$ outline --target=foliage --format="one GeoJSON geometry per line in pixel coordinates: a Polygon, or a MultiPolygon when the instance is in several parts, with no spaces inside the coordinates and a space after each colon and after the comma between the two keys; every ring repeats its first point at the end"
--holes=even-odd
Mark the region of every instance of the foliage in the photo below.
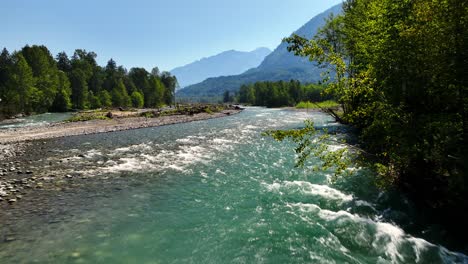
{"type": "Polygon", "coordinates": [[[131,95],[132,106],[138,108],[142,108],[144,104],[144,102],[143,95],[140,93],[136,91],[134,91],[131,95]]]}
{"type": "Polygon", "coordinates": [[[167,72],[160,73],[155,67],[150,75],[144,68],[132,68],[129,72],[122,66],[118,66],[112,58],[105,67],[99,66],[96,61],[97,54],[81,49],[76,50],[70,59],[65,52],[60,52],[54,59],[46,46],[33,46],[26,46],[20,51],[11,54],[4,48],[0,54],[0,117],[10,117],[20,113],[28,114],[49,111],[67,111],[71,109],[94,109],[102,107],[126,107],[132,105],[136,107],[159,107],[165,104],[172,104],[174,97],[174,92],[177,85],[176,77],[167,72]]]}
{"type": "Polygon", "coordinates": [[[290,140],[296,144],[295,152],[298,156],[296,162],[296,167],[303,167],[308,159],[312,156],[318,157],[322,161],[321,165],[314,168],[315,170],[322,169],[320,170],[334,169],[335,177],[331,180],[336,180],[336,177],[345,173],[351,173],[347,168],[351,162],[352,155],[347,148],[339,148],[336,150],[330,150],[330,144],[340,144],[345,143],[333,140],[330,134],[326,131],[319,131],[314,127],[314,123],[310,120],[305,120],[305,127],[301,129],[268,131],[263,134],[266,136],[270,136],[279,141],[290,140]]]}
{"type": "Polygon", "coordinates": [[[99,102],[101,103],[101,107],[105,107],[107,108],[112,106],[112,98],[108,91],[104,90],[103,90],[99,92],[98,95],[99,102]]]}
{"type": "Polygon", "coordinates": [[[297,81],[292,80],[288,82],[278,81],[280,82],[258,82],[254,84],[241,86],[238,97],[240,103],[261,106],[274,107],[293,106],[302,101],[310,100],[317,101],[323,101],[331,98],[330,96],[324,95],[322,97],[322,92],[324,91],[325,87],[316,84],[302,85],[297,81]]]}
{"type": "Polygon", "coordinates": [[[322,80],[327,86],[326,92],[335,96],[343,109],[343,120],[356,128],[359,135],[361,144],[367,153],[373,153],[368,165],[375,168],[379,176],[378,182],[384,185],[400,186],[432,207],[457,206],[468,206],[464,198],[468,193],[467,176],[468,144],[468,69],[468,3],[460,0],[409,1],[405,0],[347,0],[343,5],[344,15],[327,19],[326,26],[311,40],[295,35],[285,40],[290,44],[289,51],[316,61],[326,70],[322,80]]]}
{"type": "Polygon", "coordinates": [[[57,112],[65,112],[69,110],[71,108],[72,104],[70,99],[72,90],[71,89],[70,83],[68,78],[65,72],[59,70],[58,75],[58,90],[53,103],[51,110],[57,112]]]}
{"type": "Polygon", "coordinates": [[[234,100],[233,95],[232,97],[229,91],[225,91],[223,95],[223,101],[224,103],[233,102],[234,100]]]}
{"type": "Polygon", "coordinates": [[[312,102],[308,101],[304,102],[304,101],[299,102],[296,106],[297,109],[312,109],[331,108],[337,107],[340,105],[336,102],[331,100],[326,100],[328,101],[318,102],[312,102]]]}
{"type": "Polygon", "coordinates": [[[67,120],[65,121],[68,122],[80,122],[94,120],[107,120],[110,118],[106,116],[107,112],[101,111],[88,111],[86,112],[80,112],[76,114],[67,120]]]}

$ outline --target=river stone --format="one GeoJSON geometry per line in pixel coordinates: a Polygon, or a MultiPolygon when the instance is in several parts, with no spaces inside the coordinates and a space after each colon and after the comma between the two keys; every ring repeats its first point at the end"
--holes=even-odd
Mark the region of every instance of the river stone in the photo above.
{"type": "Polygon", "coordinates": [[[11,236],[8,236],[4,238],[4,242],[11,242],[16,240],[16,238],[11,236]]]}
{"type": "Polygon", "coordinates": [[[14,203],[18,200],[11,198],[13,199],[9,199],[8,201],[11,205],[11,203],[14,203]]]}

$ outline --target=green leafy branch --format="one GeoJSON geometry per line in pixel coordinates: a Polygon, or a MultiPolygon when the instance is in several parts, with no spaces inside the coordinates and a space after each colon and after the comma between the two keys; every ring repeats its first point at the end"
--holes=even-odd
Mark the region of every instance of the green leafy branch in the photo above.
{"type": "Polygon", "coordinates": [[[359,149],[345,143],[347,142],[332,139],[330,134],[326,129],[321,133],[314,127],[314,123],[310,120],[305,120],[305,128],[289,130],[270,130],[263,133],[264,136],[269,136],[280,142],[287,140],[294,142],[297,146],[295,148],[295,152],[298,156],[297,157],[295,167],[304,167],[306,160],[313,156],[318,158],[321,160],[321,164],[313,168],[315,171],[333,169],[334,171],[334,176],[331,181],[335,181],[339,176],[352,173],[348,168],[352,161],[352,154],[357,151],[350,151],[351,147],[359,151],[359,149]],[[346,145],[347,146],[336,150],[330,150],[330,143],[337,143],[346,145]]]}

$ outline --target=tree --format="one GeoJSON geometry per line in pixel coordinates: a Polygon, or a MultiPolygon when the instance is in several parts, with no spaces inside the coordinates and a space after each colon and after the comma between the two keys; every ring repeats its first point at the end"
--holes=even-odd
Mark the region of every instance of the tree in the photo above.
{"type": "Polygon", "coordinates": [[[160,77],[160,73],[161,75],[160,71],[158,67],[154,67],[151,71],[151,75],[155,77],[160,77]]]}
{"type": "Polygon", "coordinates": [[[223,95],[223,101],[224,103],[231,102],[231,98],[230,93],[229,91],[225,91],[223,95]]]}
{"type": "Polygon", "coordinates": [[[58,69],[55,61],[49,50],[44,46],[38,46],[34,45],[32,46],[25,46],[21,52],[31,68],[33,72],[35,92],[31,101],[34,105],[31,106],[35,111],[42,112],[47,111],[51,107],[58,89],[58,69]]]}
{"type": "Polygon", "coordinates": [[[112,98],[108,91],[104,90],[100,91],[98,94],[99,103],[100,102],[102,107],[106,107],[107,108],[112,106],[112,98]]]}
{"type": "Polygon", "coordinates": [[[72,104],[73,108],[78,109],[87,109],[89,105],[88,98],[88,87],[86,77],[86,75],[84,71],[78,68],[79,69],[73,69],[71,73],[70,74],[70,81],[72,90],[71,99],[72,104]]]}
{"type": "Polygon", "coordinates": [[[4,93],[5,105],[3,110],[6,115],[9,116],[22,112],[29,113],[33,110],[32,107],[34,98],[33,97],[36,90],[34,86],[33,71],[22,54],[17,52],[12,57],[12,64],[9,72],[9,76],[4,93]]]}
{"type": "Polygon", "coordinates": [[[164,100],[165,104],[170,105],[172,105],[174,101],[175,91],[175,90],[178,85],[177,79],[176,77],[171,75],[171,73],[167,72],[162,72],[161,77],[161,81],[163,84],[165,88],[164,100]]]}
{"type": "Polygon", "coordinates": [[[6,97],[5,99],[7,88],[7,83],[9,79],[9,72],[12,65],[12,60],[10,55],[7,49],[5,47],[0,54],[0,114],[2,114],[3,105],[6,103],[6,97]]]}
{"type": "Polygon", "coordinates": [[[164,86],[158,77],[154,76],[151,76],[149,80],[150,86],[150,90],[152,94],[150,96],[150,100],[154,100],[149,103],[150,107],[160,107],[164,105],[165,103],[164,98],[166,90],[164,86]]]}
{"type": "Polygon", "coordinates": [[[138,108],[142,108],[144,104],[144,102],[143,95],[140,93],[136,91],[135,91],[131,94],[132,106],[138,108]]]}
{"type": "Polygon", "coordinates": [[[59,52],[56,57],[57,65],[58,69],[66,73],[69,73],[72,69],[72,65],[70,60],[65,52],[59,52]]]}
{"type": "MultiPolygon", "coordinates": [[[[452,0],[419,1],[393,0],[349,0],[344,3],[344,15],[330,18],[314,39],[308,40],[296,35],[286,39],[290,44],[289,49],[297,55],[304,56],[322,65],[328,74],[323,81],[327,86],[327,92],[335,96],[342,105],[344,114],[340,117],[335,113],[336,117],[356,128],[360,141],[362,157],[369,157],[367,165],[375,169],[379,186],[398,186],[416,200],[440,209],[446,214],[449,207],[465,213],[468,206],[465,198],[468,194],[468,187],[463,183],[468,181],[467,165],[468,153],[466,148],[468,128],[467,123],[468,100],[466,94],[467,89],[468,35],[468,9],[464,1],[452,0]]],[[[468,219],[468,215],[452,217],[458,219],[468,219]]]]}
{"type": "Polygon", "coordinates": [[[112,105],[116,107],[127,107],[131,105],[131,100],[127,93],[127,92],[122,80],[118,80],[116,84],[113,88],[111,92],[112,101],[112,105]]]}
{"type": "Polygon", "coordinates": [[[69,110],[72,106],[71,99],[70,101],[71,94],[72,92],[70,83],[67,76],[65,72],[61,71],[59,71],[58,78],[58,91],[54,100],[51,110],[57,112],[65,112],[69,110]]]}

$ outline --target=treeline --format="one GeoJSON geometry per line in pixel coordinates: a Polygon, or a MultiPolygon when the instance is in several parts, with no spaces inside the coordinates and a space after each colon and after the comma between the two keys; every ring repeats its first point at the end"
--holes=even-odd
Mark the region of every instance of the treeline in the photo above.
{"type": "Polygon", "coordinates": [[[467,219],[468,205],[468,59],[468,3],[463,0],[408,1],[404,0],[348,0],[343,3],[344,15],[330,18],[327,24],[312,41],[296,36],[286,39],[290,44],[289,49],[299,55],[308,56],[325,66],[330,66],[329,70],[333,74],[328,90],[338,98],[344,109],[343,120],[357,128],[366,156],[372,161],[379,176],[378,181],[385,186],[399,186],[417,200],[432,208],[441,209],[463,221],[467,219]]]}
{"type": "MultiPolygon", "coordinates": [[[[310,101],[317,102],[331,99],[332,95],[323,95],[322,93],[325,87],[321,85],[313,84],[303,85],[298,81],[292,80],[288,82],[281,81],[275,82],[258,82],[248,85],[242,85],[238,94],[238,102],[244,104],[248,104],[256,106],[276,107],[293,106],[302,101],[310,101]]],[[[224,97],[226,101],[226,92],[224,97]]]]}
{"type": "Polygon", "coordinates": [[[122,66],[118,66],[112,58],[104,68],[96,63],[96,53],[77,49],[70,59],[65,52],[61,52],[54,58],[48,49],[44,46],[24,46],[20,51],[16,51],[10,54],[5,47],[0,55],[0,116],[9,117],[19,113],[40,113],[48,111],[61,112],[73,109],[94,109],[104,107],[158,107],[164,104],[168,105],[173,103],[175,89],[177,85],[176,77],[167,72],[160,73],[158,68],[154,68],[151,73],[142,68],[132,68],[128,71],[122,66]]]}

